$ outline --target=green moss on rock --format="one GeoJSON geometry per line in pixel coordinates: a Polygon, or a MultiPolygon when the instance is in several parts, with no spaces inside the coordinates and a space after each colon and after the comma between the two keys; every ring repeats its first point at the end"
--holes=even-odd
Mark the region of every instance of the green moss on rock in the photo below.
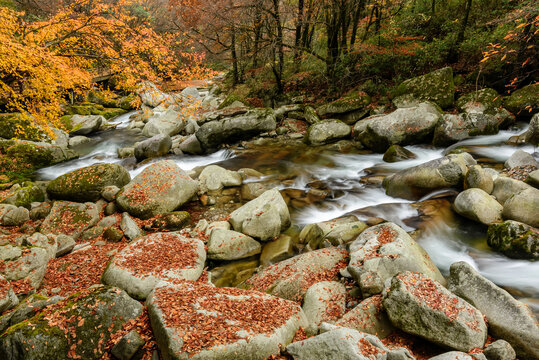
{"type": "Polygon", "coordinates": [[[451,67],[446,67],[427,74],[425,75],[406,80],[397,87],[393,92],[393,96],[394,98],[405,95],[411,95],[418,100],[434,102],[443,108],[448,108],[452,106],[454,102],[455,87],[453,77],[453,71],[451,67]]]}
{"type": "Polygon", "coordinates": [[[500,252],[511,258],[537,260],[539,260],[539,230],[526,224],[510,220],[501,223],[490,225],[488,231],[487,244],[495,250],[500,252]]]}
{"type": "Polygon", "coordinates": [[[531,117],[535,113],[539,111],[539,84],[531,84],[513,92],[510,96],[504,99],[504,104],[506,108],[514,114],[518,116],[525,117],[531,117]]]}

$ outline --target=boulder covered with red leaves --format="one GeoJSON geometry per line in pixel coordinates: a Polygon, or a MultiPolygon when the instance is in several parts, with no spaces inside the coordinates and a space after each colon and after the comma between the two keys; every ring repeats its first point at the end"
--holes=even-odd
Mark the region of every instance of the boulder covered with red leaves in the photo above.
{"type": "Polygon", "coordinates": [[[119,287],[124,290],[131,296],[137,299],[145,299],[159,282],[174,282],[186,280],[196,280],[201,276],[206,258],[206,254],[203,242],[197,239],[187,238],[177,233],[155,233],[138,239],[126,247],[112,258],[102,276],[101,281],[106,284],[119,287]]]}
{"type": "Polygon", "coordinates": [[[278,189],[274,188],[265,192],[255,199],[250,201],[230,214],[230,221],[235,231],[237,231],[253,237],[262,241],[266,241],[278,237],[280,233],[288,228],[291,223],[289,210],[287,205],[278,189]]]}
{"type": "Polygon", "coordinates": [[[81,202],[95,202],[101,198],[101,194],[107,186],[116,186],[120,188],[129,183],[131,179],[129,172],[122,166],[118,164],[97,164],[75,170],[60,176],[49,183],[47,190],[48,194],[53,198],[57,199],[81,202]]]}
{"type": "Polygon", "coordinates": [[[419,273],[405,272],[393,277],[389,286],[384,292],[383,305],[393,325],[408,333],[419,336],[442,346],[461,351],[468,352],[475,348],[483,348],[487,337],[487,328],[481,312],[464,300],[450,292],[439,283],[419,273]]]}
{"type": "Polygon", "coordinates": [[[45,219],[40,228],[40,232],[43,234],[53,234],[57,235],[62,234],[70,236],[76,239],[86,230],[96,225],[99,220],[99,210],[96,204],[88,202],[86,203],[80,203],[64,201],[55,201],[48,216],[45,219]]]}
{"type": "Polygon", "coordinates": [[[11,286],[10,282],[6,280],[3,276],[0,275],[0,314],[4,312],[13,308],[19,304],[19,301],[16,295],[11,286]]]}
{"type": "Polygon", "coordinates": [[[316,334],[322,322],[335,322],[344,315],[346,308],[346,288],[341,282],[335,281],[322,281],[311,286],[306,292],[302,307],[309,322],[309,326],[306,330],[307,334],[316,334]]]}
{"type": "Polygon", "coordinates": [[[88,289],[47,307],[42,311],[29,319],[8,328],[0,337],[0,359],[13,360],[44,359],[73,359],[96,360],[101,358],[105,352],[107,343],[113,334],[122,328],[124,324],[142,314],[142,305],[128,296],[124,291],[114,288],[100,286],[88,289]]]}
{"type": "Polygon", "coordinates": [[[182,284],[159,286],[152,293],[146,302],[154,335],[162,355],[164,359],[181,359],[206,360],[227,359],[262,360],[280,353],[280,348],[291,342],[299,328],[306,326],[307,321],[300,307],[293,302],[258,292],[231,288],[220,288],[198,282],[186,282],[182,284]]]}
{"type": "Polygon", "coordinates": [[[349,311],[340,319],[335,323],[336,325],[353,329],[370,334],[374,335],[382,339],[394,332],[395,330],[383,308],[381,295],[376,295],[366,299],[349,311]]]}
{"type": "Polygon", "coordinates": [[[279,262],[264,269],[253,276],[246,281],[242,286],[252,289],[266,292],[279,297],[295,301],[301,301],[307,291],[313,284],[324,281],[330,281],[337,280],[337,276],[340,271],[346,267],[347,263],[348,253],[344,250],[335,247],[318,250],[302,254],[298,256],[279,262]]]}
{"type": "Polygon", "coordinates": [[[186,172],[181,169],[172,160],[163,160],[151,165],[146,168],[121,190],[116,199],[118,206],[123,210],[136,217],[143,219],[147,219],[157,215],[167,213],[175,210],[188,201],[196,194],[198,188],[197,184],[186,172]]]}
{"type": "Polygon", "coordinates": [[[401,272],[408,271],[423,273],[428,277],[445,284],[445,279],[434,264],[425,250],[407,234],[404,230],[394,223],[384,223],[369,228],[362,233],[349,247],[351,260],[348,269],[361,288],[364,296],[369,296],[381,292],[384,281],[401,272]]]}

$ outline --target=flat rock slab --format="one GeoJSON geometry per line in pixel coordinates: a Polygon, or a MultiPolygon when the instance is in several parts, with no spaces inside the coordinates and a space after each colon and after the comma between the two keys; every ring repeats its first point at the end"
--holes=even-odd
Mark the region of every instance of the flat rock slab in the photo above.
{"type": "Polygon", "coordinates": [[[454,295],[437,282],[419,273],[405,272],[393,277],[389,286],[384,292],[383,305],[393,325],[406,332],[422,337],[439,345],[466,352],[477,347],[482,349],[487,337],[487,328],[482,315],[477,309],[462,299],[454,295]]]}
{"type": "Polygon", "coordinates": [[[129,245],[113,257],[102,276],[102,282],[123,289],[131,296],[137,299],[145,299],[159,282],[174,282],[184,280],[197,280],[202,273],[206,256],[204,245],[200,240],[187,238],[176,233],[155,233],[138,239],[129,245]]]}
{"type": "Polygon", "coordinates": [[[76,239],[86,230],[97,224],[99,220],[99,210],[96,204],[92,203],[81,203],[62,201],[55,201],[49,214],[41,225],[40,232],[43,234],[53,234],[57,235],[62,234],[70,236],[76,239]]]}
{"type": "Polygon", "coordinates": [[[300,327],[305,327],[307,323],[305,316],[298,304],[259,292],[230,288],[219,288],[196,282],[186,282],[177,286],[170,285],[157,287],[146,301],[153,331],[162,355],[164,359],[225,360],[241,359],[250,360],[261,360],[280,353],[280,346],[284,346],[290,342],[300,327]]]}
{"type": "Polygon", "coordinates": [[[262,291],[290,300],[297,301],[301,301],[305,295],[306,291],[314,284],[318,282],[336,280],[338,272],[346,267],[347,252],[339,248],[333,247],[305,253],[270,266],[256,274],[245,282],[244,286],[257,290],[262,291]]]}

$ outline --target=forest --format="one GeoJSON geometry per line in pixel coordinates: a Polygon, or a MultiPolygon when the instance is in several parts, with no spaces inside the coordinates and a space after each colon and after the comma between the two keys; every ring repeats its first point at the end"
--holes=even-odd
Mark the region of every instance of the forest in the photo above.
{"type": "Polygon", "coordinates": [[[539,3],[531,0],[0,0],[0,360],[88,359],[115,360],[532,360],[539,359],[539,32],[539,3]]]}

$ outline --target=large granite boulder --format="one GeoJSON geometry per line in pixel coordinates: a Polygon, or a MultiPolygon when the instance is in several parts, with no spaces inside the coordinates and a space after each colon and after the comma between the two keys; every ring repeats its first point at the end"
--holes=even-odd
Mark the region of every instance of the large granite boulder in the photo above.
{"type": "Polygon", "coordinates": [[[446,67],[432,72],[425,75],[406,80],[395,89],[394,94],[395,99],[404,95],[409,95],[418,100],[431,101],[443,108],[447,108],[453,105],[454,101],[455,85],[454,85],[452,68],[446,67]]]}
{"type": "Polygon", "coordinates": [[[208,258],[214,260],[236,260],[246,258],[261,253],[261,247],[260,243],[249,236],[231,230],[221,229],[214,229],[211,233],[207,246],[208,258]]]}
{"type": "Polygon", "coordinates": [[[387,194],[391,196],[409,199],[417,199],[434,191],[446,188],[457,187],[462,186],[463,178],[467,171],[467,167],[477,163],[469,153],[462,153],[460,154],[451,154],[445,157],[433,160],[417,166],[408,169],[402,170],[393,175],[386,178],[383,183],[387,194]]]}
{"type": "Polygon", "coordinates": [[[53,234],[57,235],[62,234],[70,236],[76,239],[86,230],[96,225],[99,220],[99,210],[96,204],[88,202],[86,203],[81,203],[62,201],[55,201],[48,216],[45,219],[40,228],[40,232],[43,234],[53,234]]]}
{"type": "Polygon", "coordinates": [[[100,287],[92,289],[87,289],[48,307],[42,312],[27,320],[12,326],[0,335],[0,358],[8,360],[51,359],[101,359],[105,353],[107,343],[115,332],[121,330],[126,323],[137,318],[142,312],[142,305],[129,297],[126,293],[116,288],[100,287]]]}
{"type": "Polygon", "coordinates": [[[292,302],[258,292],[231,288],[220,288],[196,282],[186,282],[175,286],[171,285],[157,287],[146,301],[154,335],[162,355],[164,359],[187,359],[200,360],[233,359],[258,360],[265,359],[272,355],[279,355],[280,346],[288,344],[300,327],[305,327],[307,322],[300,306],[292,302]]]}
{"type": "Polygon", "coordinates": [[[539,260],[539,229],[538,229],[517,221],[508,220],[502,223],[489,225],[487,243],[493,249],[504,254],[509,257],[519,259],[524,259],[539,260]]]}
{"type": "Polygon", "coordinates": [[[443,115],[436,106],[430,103],[422,103],[414,107],[398,109],[391,113],[386,115],[376,115],[361,121],[356,124],[354,128],[354,134],[365,146],[378,152],[385,152],[390,146],[395,144],[404,145],[415,144],[430,140],[435,128],[443,115]]]}
{"type": "Polygon", "coordinates": [[[346,288],[341,282],[335,281],[324,281],[313,284],[308,290],[305,295],[302,308],[309,322],[309,326],[306,330],[307,334],[314,334],[318,333],[319,328],[322,322],[335,322],[344,315],[346,308],[346,288]]]}
{"type": "Polygon", "coordinates": [[[117,164],[98,164],[79,169],[60,176],[48,184],[47,191],[52,198],[71,201],[84,202],[95,202],[101,198],[101,194],[107,186],[116,186],[120,188],[129,183],[131,179],[129,172],[123,167],[117,164]]]}
{"type": "Polygon", "coordinates": [[[140,142],[135,146],[134,153],[137,161],[141,161],[145,159],[164,156],[169,152],[172,146],[172,141],[169,135],[165,134],[158,134],[146,140],[140,142]]]}
{"type": "Polygon", "coordinates": [[[22,141],[16,140],[11,140],[9,141],[0,141],[2,147],[5,148],[5,154],[17,162],[27,164],[31,168],[36,169],[49,166],[79,157],[75,151],[51,144],[43,142],[22,141]]]}
{"type": "Polygon", "coordinates": [[[187,122],[181,113],[172,108],[170,108],[165,111],[161,113],[157,113],[149,118],[142,131],[142,134],[147,137],[153,137],[157,135],[163,135],[172,136],[176,135],[182,131],[185,127],[187,122]]]}
{"type": "Polygon", "coordinates": [[[334,119],[328,119],[317,122],[310,126],[308,130],[307,129],[306,139],[308,143],[315,146],[327,144],[333,142],[349,137],[351,133],[351,127],[340,120],[334,119]]]}
{"type": "MultiPolygon", "coordinates": [[[[330,118],[342,120],[345,123],[351,125],[353,124],[369,113],[369,109],[366,107],[370,104],[371,100],[369,95],[363,92],[359,92],[342,98],[327,104],[318,107],[316,111],[319,116],[323,118],[330,118]]],[[[308,117],[307,121],[312,124],[318,121],[313,117],[308,117]]],[[[310,111],[306,107],[306,112],[310,111]]]]}
{"type": "Polygon", "coordinates": [[[118,287],[126,291],[132,298],[144,300],[159,282],[175,282],[179,280],[197,280],[203,272],[206,255],[203,242],[197,239],[190,239],[176,233],[155,233],[138,239],[123,249],[111,259],[101,278],[102,282],[109,285],[118,287]]]}
{"type": "Polygon", "coordinates": [[[204,119],[202,124],[195,134],[203,147],[207,149],[215,148],[222,144],[230,144],[242,139],[247,139],[265,132],[271,131],[276,129],[276,119],[273,110],[269,109],[252,109],[243,111],[231,112],[226,110],[213,114],[204,119]]]}
{"type": "Polygon", "coordinates": [[[451,265],[448,281],[448,289],[478,309],[485,317],[488,322],[490,332],[494,337],[508,341],[521,359],[539,359],[539,329],[537,320],[531,311],[527,306],[513,298],[508,292],[500,288],[480,274],[468,264],[464,262],[458,262],[451,265]]]}
{"type": "Polygon", "coordinates": [[[19,226],[23,224],[30,219],[29,211],[23,207],[18,207],[14,205],[8,204],[0,204],[0,226],[19,226]]]}
{"type": "Polygon", "coordinates": [[[236,186],[240,186],[242,183],[242,178],[240,173],[233,171],[228,170],[216,165],[209,165],[203,169],[198,178],[200,192],[215,191],[221,190],[225,187],[236,186]]]}
{"type": "Polygon", "coordinates": [[[460,193],[456,198],[453,206],[456,212],[461,215],[472,220],[480,222],[487,225],[502,221],[502,216],[503,206],[500,204],[486,192],[478,188],[471,188],[460,193]]]}
{"type": "Polygon", "coordinates": [[[506,219],[522,222],[534,227],[539,227],[539,190],[531,187],[512,196],[504,203],[503,210],[503,217],[506,219]]]}
{"type": "Polygon", "coordinates": [[[391,323],[383,308],[381,295],[375,295],[366,299],[349,311],[340,319],[335,324],[335,325],[353,329],[376,336],[382,339],[388,336],[396,330],[394,326],[391,323]]]}
{"type": "Polygon", "coordinates": [[[73,115],[70,120],[71,120],[72,128],[70,132],[71,135],[87,135],[99,131],[102,125],[106,123],[106,119],[100,115],[73,115]]]}
{"type": "Polygon", "coordinates": [[[162,160],[147,167],[128,184],[123,188],[117,196],[116,201],[119,207],[131,215],[144,219],[150,218],[156,215],[170,212],[176,209],[191,199],[196,193],[198,187],[196,182],[190,178],[188,174],[177,166],[173,161],[167,160],[162,160]]]}
{"type": "Polygon", "coordinates": [[[515,91],[508,97],[504,98],[504,105],[507,109],[513,113],[518,116],[524,117],[528,117],[534,114],[539,111],[539,84],[531,84],[524,87],[515,91]]]}
{"type": "Polygon", "coordinates": [[[243,286],[254,290],[263,291],[282,298],[295,301],[301,301],[305,295],[306,291],[315,283],[323,281],[332,281],[337,279],[337,273],[346,267],[347,252],[335,247],[318,250],[302,254],[292,258],[279,262],[264,269],[257,273],[246,281],[243,286]]]}
{"type": "Polygon", "coordinates": [[[461,114],[445,114],[437,125],[434,132],[433,143],[436,146],[446,146],[471,137],[481,135],[490,135],[498,133],[500,123],[500,119],[494,115],[479,113],[463,113],[461,114]]]}
{"type": "Polygon", "coordinates": [[[483,319],[481,312],[467,302],[451,293],[439,283],[419,273],[405,272],[392,278],[390,285],[384,293],[383,302],[384,307],[392,323],[398,328],[408,333],[419,336],[442,346],[466,352],[478,347],[482,349],[487,338],[487,327],[483,319]]]}
{"type": "Polygon", "coordinates": [[[288,207],[279,191],[275,188],[267,191],[255,199],[247,203],[230,214],[229,222],[233,225],[234,230],[253,237],[262,241],[266,241],[277,237],[280,233],[288,228],[291,223],[288,207]]]}

